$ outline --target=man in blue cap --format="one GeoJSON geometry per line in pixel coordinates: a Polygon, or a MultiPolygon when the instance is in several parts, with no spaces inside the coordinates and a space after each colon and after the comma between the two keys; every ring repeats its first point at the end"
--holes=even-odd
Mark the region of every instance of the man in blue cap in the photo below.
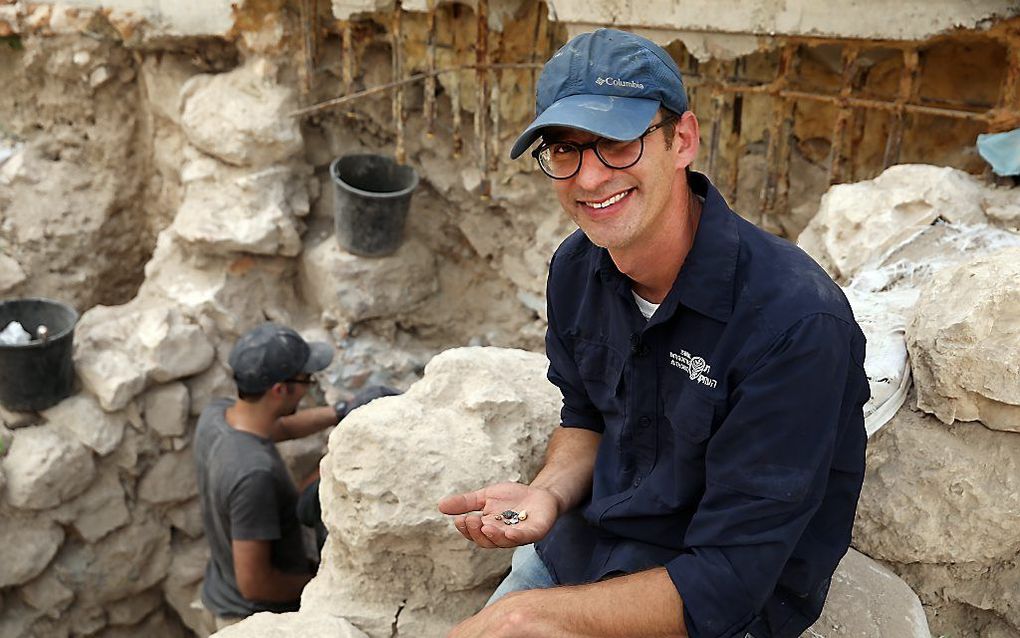
{"type": "Polygon", "coordinates": [[[573,38],[547,63],[537,85],[537,117],[512,146],[512,159],[539,142],[532,154],[579,230],[565,240],[552,259],[547,291],[549,379],[562,391],[561,425],[551,439],[544,467],[530,485],[503,483],[443,499],[439,505],[465,537],[483,548],[516,547],[512,570],[484,609],[452,630],[455,638],[549,636],[690,636],[698,638],[794,638],[819,617],[833,571],[847,549],[864,472],[865,433],[862,408],[870,393],[864,371],[864,338],[841,291],[818,265],[796,247],[762,231],[733,213],[707,177],[689,170],[699,148],[699,124],[688,105],[680,73],[670,55],[649,40],[617,30],[602,29],[573,38]]]}

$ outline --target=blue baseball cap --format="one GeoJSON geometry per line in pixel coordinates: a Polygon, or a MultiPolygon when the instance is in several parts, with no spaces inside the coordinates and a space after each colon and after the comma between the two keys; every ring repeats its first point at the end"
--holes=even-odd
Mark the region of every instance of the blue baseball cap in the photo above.
{"type": "Polygon", "coordinates": [[[629,140],[638,138],[650,124],[660,106],[682,115],[688,108],[687,97],[679,68],[668,53],[650,40],[634,34],[614,29],[599,29],[593,32],[578,35],[561,48],[545,65],[538,81],[536,95],[536,118],[517,139],[510,152],[511,159],[516,159],[537,140],[545,127],[560,126],[583,130],[604,137],[617,140],[629,140]]]}

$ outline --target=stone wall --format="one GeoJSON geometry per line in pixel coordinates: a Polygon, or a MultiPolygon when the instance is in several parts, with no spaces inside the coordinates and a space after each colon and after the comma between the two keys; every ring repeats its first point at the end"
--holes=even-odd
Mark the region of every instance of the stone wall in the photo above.
{"type": "MultiPolygon", "coordinates": [[[[263,318],[284,322],[337,345],[339,354],[312,395],[331,400],[371,382],[409,388],[436,354],[460,345],[542,349],[546,260],[570,228],[533,164],[501,161],[488,175],[480,170],[472,128],[474,74],[441,77],[435,128],[429,132],[419,89],[407,92],[406,152],[423,179],[413,199],[403,248],[387,259],[363,259],[340,250],[331,231],[335,207],[328,163],[345,152],[393,152],[394,124],[389,93],[374,95],[346,108],[295,119],[293,110],[342,91],[340,30],[327,23],[316,85],[302,92],[299,7],[281,1],[249,2],[228,11],[227,4],[105,2],[106,12],[83,0],[72,6],[14,2],[0,8],[0,295],[44,295],[71,302],[83,312],[74,350],[78,384],[72,397],[42,414],[0,414],[0,636],[180,636],[209,630],[192,605],[206,559],[191,463],[191,439],[196,417],[211,397],[234,392],[224,360],[234,337],[263,318]],[[460,117],[459,152],[452,125],[460,117]]],[[[918,403],[944,420],[976,418],[1000,428],[993,436],[1013,436],[1008,339],[991,354],[978,348],[1007,321],[987,321],[959,333],[943,334],[945,317],[912,328],[911,352],[932,382],[917,388],[918,403]],[[991,359],[999,366],[983,376],[947,367],[931,344],[949,341],[961,350],[960,361],[991,359]]],[[[407,634],[425,635],[479,604],[507,559],[470,555],[444,541],[422,559],[421,569],[450,568],[413,591],[376,583],[370,598],[344,598],[342,608],[330,608],[327,571],[309,594],[311,626],[341,626],[330,613],[360,618],[365,634],[385,634],[398,613],[407,634]],[[467,560],[467,573],[451,567],[455,558],[467,560]]],[[[877,497],[862,507],[860,548],[888,560],[942,617],[935,626],[962,627],[975,615],[1006,637],[1015,629],[1008,556],[983,554],[976,561],[909,564],[870,533],[899,507],[877,497]]],[[[520,402],[542,388],[438,388],[435,379],[410,396],[449,391],[461,418],[486,434],[476,441],[463,430],[465,449],[484,455],[499,437],[489,421],[515,422],[513,453],[485,470],[528,477],[543,442],[537,416],[520,402]]],[[[894,231],[909,222],[989,220],[1012,233],[1020,216],[1014,206],[952,172],[942,181],[957,188],[957,218],[927,194],[907,196],[899,212],[882,217],[894,231]],[[929,202],[919,215],[910,197],[929,202]]],[[[501,59],[544,58],[565,39],[568,29],[548,19],[546,4],[508,1],[490,7],[501,59]]],[[[391,80],[387,6],[356,15],[353,91],[391,80]]],[[[388,494],[334,456],[336,492],[366,517],[436,497],[405,486],[388,494]]],[[[792,236],[806,223],[827,183],[817,160],[823,112],[802,119],[801,209],[775,226],[792,236]]],[[[441,65],[474,61],[473,9],[450,4],[440,10],[441,65]]],[[[503,74],[499,107],[502,146],[531,114],[530,70],[503,74]]],[[[1014,301],[992,295],[1008,264],[976,261],[941,284],[950,288],[973,275],[994,282],[973,294],[988,317],[1006,313],[1014,301]]],[[[361,569],[352,556],[367,545],[352,520],[337,520],[326,563],[338,575],[361,569]]],[[[825,213],[812,231],[830,243],[817,255],[846,279],[860,266],[841,252],[856,236],[845,229],[829,232],[825,213]]],[[[412,13],[404,24],[409,71],[425,66],[425,15],[412,13]]],[[[284,446],[295,476],[314,468],[325,448],[325,436],[284,446]]],[[[980,502],[1001,504],[988,520],[1011,522],[1012,502],[993,490],[989,477],[980,502]]],[[[766,118],[761,106],[749,107],[750,148],[761,150],[766,118]]],[[[692,38],[670,48],[688,62],[709,51],[692,38]]],[[[769,67],[776,51],[771,49],[746,58],[749,69],[769,67]]],[[[837,74],[819,57],[810,76],[823,83],[837,74]]],[[[505,354],[512,362],[538,375],[535,357],[505,354]]],[[[418,413],[386,412],[389,422],[425,422],[418,413]]],[[[438,539],[440,522],[433,512],[417,521],[438,539]]],[[[409,556],[417,551],[398,531],[391,546],[409,556]]],[[[461,351],[434,364],[469,366],[461,351]]],[[[335,434],[334,449],[362,444],[335,434]]],[[[364,441],[396,447],[397,441],[365,435],[364,441]]],[[[761,184],[747,178],[742,201],[761,184]]],[[[694,102],[711,113],[704,95],[694,102]]]]}

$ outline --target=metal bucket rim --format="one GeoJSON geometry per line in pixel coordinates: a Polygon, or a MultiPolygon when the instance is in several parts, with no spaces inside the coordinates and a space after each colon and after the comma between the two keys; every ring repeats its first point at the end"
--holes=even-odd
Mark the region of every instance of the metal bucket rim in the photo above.
{"type": "MultiPolygon", "coordinates": [[[[80,318],[80,314],[75,308],[64,302],[53,299],[42,297],[27,297],[23,298],[0,299],[0,305],[11,303],[24,302],[43,302],[52,304],[70,312],[72,316],[72,320],[69,327],[55,334],[49,336],[46,341],[34,340],[26,344],[0,344],[0,350],[22,350],[47,347],[53,342],[57,340],[65,337],[74,330],[80,318]]],[[[1,330],[7,326],[0,326],[1,330]]]]}
{"type": "Polygon", "coordinates": [[[349,193],[369,199],[393,199],[405,197],[416,189],[419,183],[419,174],[412,166],[398,164],[388,156],[369,153],[358,153],[345,155],[337,157],[330,164],[330,175],[334,183],[349,193]],[[366,157],[381,158],[393,163],[396,167],[407,167],[411,172],[412,180],[409,186],[397,191],[388,191],[384,192],[363,190],[353,186],[342,179],[338,173],[338,165],[341,159],[349,159],[359,157],[366,157]]]}

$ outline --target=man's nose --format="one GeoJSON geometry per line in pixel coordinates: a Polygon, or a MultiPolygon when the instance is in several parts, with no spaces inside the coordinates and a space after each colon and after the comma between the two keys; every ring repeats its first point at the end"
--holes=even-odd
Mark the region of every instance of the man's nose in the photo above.
{"type": "Polygon", "coordinates": [[[578,173],[575,177],[575,183],[584,190],[595,191],[602,184],[611,178],[613,169],[610,168],[601,161],[593,148],[587,148],[582,152],[581,165],[578,173]]]}

